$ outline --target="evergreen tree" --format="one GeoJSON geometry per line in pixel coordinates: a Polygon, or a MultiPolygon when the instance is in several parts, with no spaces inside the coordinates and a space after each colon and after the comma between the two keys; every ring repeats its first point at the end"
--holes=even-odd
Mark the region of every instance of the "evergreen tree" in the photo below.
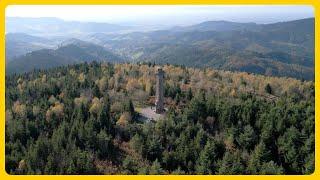
{"type": "Polygon", "coordinates": [[[218,172],[220,173],[218,174],[242,174],[244,171],[245,167],[242,160],[239,152],[232,153],[230,152],[226,152],[222,160],[221,165],[218,172]]]}
{"type": "Polygon", "coordinates": [[[106,134],[105,130],[101,130],[99,134],[97,136],[97,142],[98,146],[96,150],[97,150],[99,158],[103,159],[107,157],[111,158],[114,152],[113,145],[111,139],[111,137],[106,134]]]}
{"type": "Polygon", "coordinates": [[[189,101],[193,98],[193,94],[191,88],[189,88],[187,92],[187,96],[186,94],[187,100],[189,100],[189,101]]]}
{"type": "Polygon", "coordinates": [[[272,94],[272,89],[270,84],[268,83],[265,87],[265,92],[269,94],[272,94]]]}
{"type": "Polygon", "coordinates": [[[249,125],[248,125],[244,127],[243,134],[242,132],[239,136],[239,142],[240,146],[244,148],[245,149],[249,150],[252,149],[256,142],[256,135],[253,128],[249,125]]]}
{"type": "Polygon", "coordinates": [[[198,160],[198,163],[196,167],[196,172],[200,174],[214,174],[215,172],[216,165],[214,161],[216,158],[215,150],[216,151],[215,143],[208,140],[203,150],[201,151],[200,156],[198,160]]]}
{"type": "Polygon", "coordinates": [[[152,175],[159,175],[164,173],[164,172],[159,162],[158,163],[158,159],[156,159],[152,164],[151,169],[150,167],[150,172],[148,172],[152,175]]]}
{"type": "Polygon", "coordinates": [[[138,164],[135,159],[134,159],[130,156],[126,156],[126,158],[124,159],[122,164],[125,174],[137,174],[138,172],[138,167],[137,169],[138,164]]]}

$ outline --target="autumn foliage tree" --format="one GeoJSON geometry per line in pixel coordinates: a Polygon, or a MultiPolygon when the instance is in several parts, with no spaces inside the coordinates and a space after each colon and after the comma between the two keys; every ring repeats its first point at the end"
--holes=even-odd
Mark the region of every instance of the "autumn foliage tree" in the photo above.
{"type": "Polygon", "coordinates": [[[315,165],[315,91],[314,82],[287,78],[269,77],[253,74],[216,70],[208,68],[202,69],[170,65],[163,65],[165,76],[165,96],[166,116],[156,121],[144,121],[139,114],[141,109],[154,104],[155,66],[149,63],[126,64],[113,64],[92,62],[72,65],[45,70],[38,70],[28,73],[6,76],[6,87],[5,162],[6,171],[11,174],[309,174],[313,173],[315,165]]]}

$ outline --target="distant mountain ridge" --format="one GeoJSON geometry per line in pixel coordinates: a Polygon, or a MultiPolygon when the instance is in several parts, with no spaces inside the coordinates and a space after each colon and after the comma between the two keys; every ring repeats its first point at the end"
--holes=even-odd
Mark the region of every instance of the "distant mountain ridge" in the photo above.
{"type": "Polygon", "coordinates": [[[76,59],[79,61],[87,61],[111,58],[115,62],[124,62],[124,60],[131,62],[154,62],[158,64],[171,64],[184,65],[192,67],[213,67],[219,69],[237,71],[242,71],[273,76],[285,76],[310,80],[314,80],[314,18],[309,18],[292,21],[269,24],[242,23],[223,21],[210,21],[184,27],[176,27],[171,29],[146,32],[134,32],[123,34],[95,33],[81,37],[82,42],[78,39],[70,39],[63,41],[58,44],[61,47],[54,51],[65,58],[76,59]],[[90,42],[89,46],[86,45],[90,42]]]}
{"type": "Polygon", "coordinates": [[[92,33],[105,32],[103,33],[118,31],[125,30],[129,28],[129,26],[124,26],[113,24],[108,23],[92,22],[67,21],[57,18],[43,18],[45,17],[38,18],[6,17],[6,33],[25,33],[35,35],[47,34],[52,35],[80,34],[83,33],[92,33]]]}
{"type": "Polygon", "coordinates": [[[249,30],[260,29],[260,25],[255,23],[242,23],[227,21],[207,21],[194,25],[182,27],[176,27],[171,30],[178,31],[225,31],[244,30],[249,30]]]}
{"type": "Polygon", "coordinates": [[[23,55],[32,51],[43,49],[47,48],[52,49],[56,47],[57,43],[55,40],[52,40],[47,38],[29,35],[30,34],[20,33],[9,33],[5,35],[6,45],[6,62],[8,62],[14,58],[23,55]]]}
{"type": "Polygon", "coordinates": [[[102,47],[94,44],[77,40],[78,44],[74,43],[62,45],[58,48],[54,50],[52,49],[43,49],[35,51],[19,57],[7,63],[6,68],[6,73],[8,74],[26,72],[31,71],[34,69],[46,69],[50,68],[64,65],[80,63],[85,62],[100,61],[115,62],[119,62],[124,61],[120,57],[116,55],[102,47]]]}
{"type": "Polygon", "coordinates": [[[252,30],[250,31],[256,30],[256,31],[264,29],[265,30],[280,29],[295,28],[307,30],[305,28],[313,24],[314,24],[314,19],[312,16],[311,18],[307,18],[289,21],[278,22],[274,23],[260,24],[252,22],[240,23],[241,22],[225,21],[224,20],[218,21],[205,21],[198,24],[196,24],[189,26],[177,26],[172,28],[171,30],[184,31],[227,31],[248,30],[252,30]]]}

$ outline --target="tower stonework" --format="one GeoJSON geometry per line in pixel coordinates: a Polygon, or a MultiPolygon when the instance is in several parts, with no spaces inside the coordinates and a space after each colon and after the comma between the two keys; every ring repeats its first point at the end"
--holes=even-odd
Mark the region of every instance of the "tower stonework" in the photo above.
{"type": "Polygon", "coordinates": [[[155,103],[156,109],[156,113],[158,113],[159,114],[164,112],[164,80],[164,74],[165,74],[162,68],[158,68],[156,74],[156,99],[155,103]]]}

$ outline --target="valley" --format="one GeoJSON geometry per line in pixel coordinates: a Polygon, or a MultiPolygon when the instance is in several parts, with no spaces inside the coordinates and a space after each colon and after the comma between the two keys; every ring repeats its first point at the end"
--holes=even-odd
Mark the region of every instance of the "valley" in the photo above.
{"type": "MultiPolygon", "coordinates": [[[[44,66],[38,66],[37,62],[42,61],[48,65],[44,67],[52,67],[50,57],[46,58],[44,53],[42,55],[48,62],[42,60],[37,57],[37,49],[45,48],[58,49],[54,51],[59,51],[66,45],[74,44],[76,46],[82,43],[93,43],[88,47],[82,47],[78,49],[63,48],[70,51],[60,55],[59,65],[81,62],[85,59],[90,63],[91,60],[113,62],[149,62],[159,64],[172,64],[203,68],[210,67],[223,70],[238,71],[260,74],[271,76],[292,77],[304,80],[314,80],[314,18],[300,20],[270,24],[241,23],[237,23],[225,21],[210,21],[191,26],[183,27],[176,27],[171,29],[146,32],[114,33],[108,33],[103,32],[84,35],[79,36],[75,39],[62,38],[59,43],[52,43],[48,40],[47,46],[40,46],[38,42],[44,39],[40,37],[36,40],[30,40],[29,36],[21,37],[21,34],[8,34],[7,36],[13,37],[17,36],[14,41],[7,37],[6,43],[7,61],[8,73],[26,72],[35,69],[43,68],[44,66]],[[28,58],[33,60],[30,67],[24,69],[19,67],[24,67],[28,58]],[[14,44],[21,44],[27,40],[32,43],[24,48],[14,44]],[[89,51],[90,56],[84,55],[89,51]],[[80,56],[87,57],[87,59],[79,57],[80,56]],[[78,52],[79,56],[73,54],[78,52]],[[10,69],[16,69],[14,72],[10,69]],[[108,55],[104,54],[108,51],[108,55]]],[[[49,51],[47,56],[52,56],[49,51]]]]}
{"type": "Polygon", "coordinates": [[[95,6],[42,6],[37,17],[31,16],[39,6],[16,6],[12,5],[11,16],[6,16],[5,53],[5,143],[5,171],[11,175],[188,175],[309,175],[315,172],[315,91],[315,21],[311,7],[263,6],[95,6]],[[45,16],[56,8],[62,18],[64,13],[68,15],[61,19],[45,16]],[[296,8],[307,14],[288,17],[296,8]],[[263,15],[264,23],[252,14],[263,15]],[[210,20],[225,16],[228,20],[210,20]],[[14,16],[28,12],[25,17],[14,16]],[[277,13],[283,16],[274,17],[277,13]],[[110,22],[102,20],[109,18],[110,22]]]}

